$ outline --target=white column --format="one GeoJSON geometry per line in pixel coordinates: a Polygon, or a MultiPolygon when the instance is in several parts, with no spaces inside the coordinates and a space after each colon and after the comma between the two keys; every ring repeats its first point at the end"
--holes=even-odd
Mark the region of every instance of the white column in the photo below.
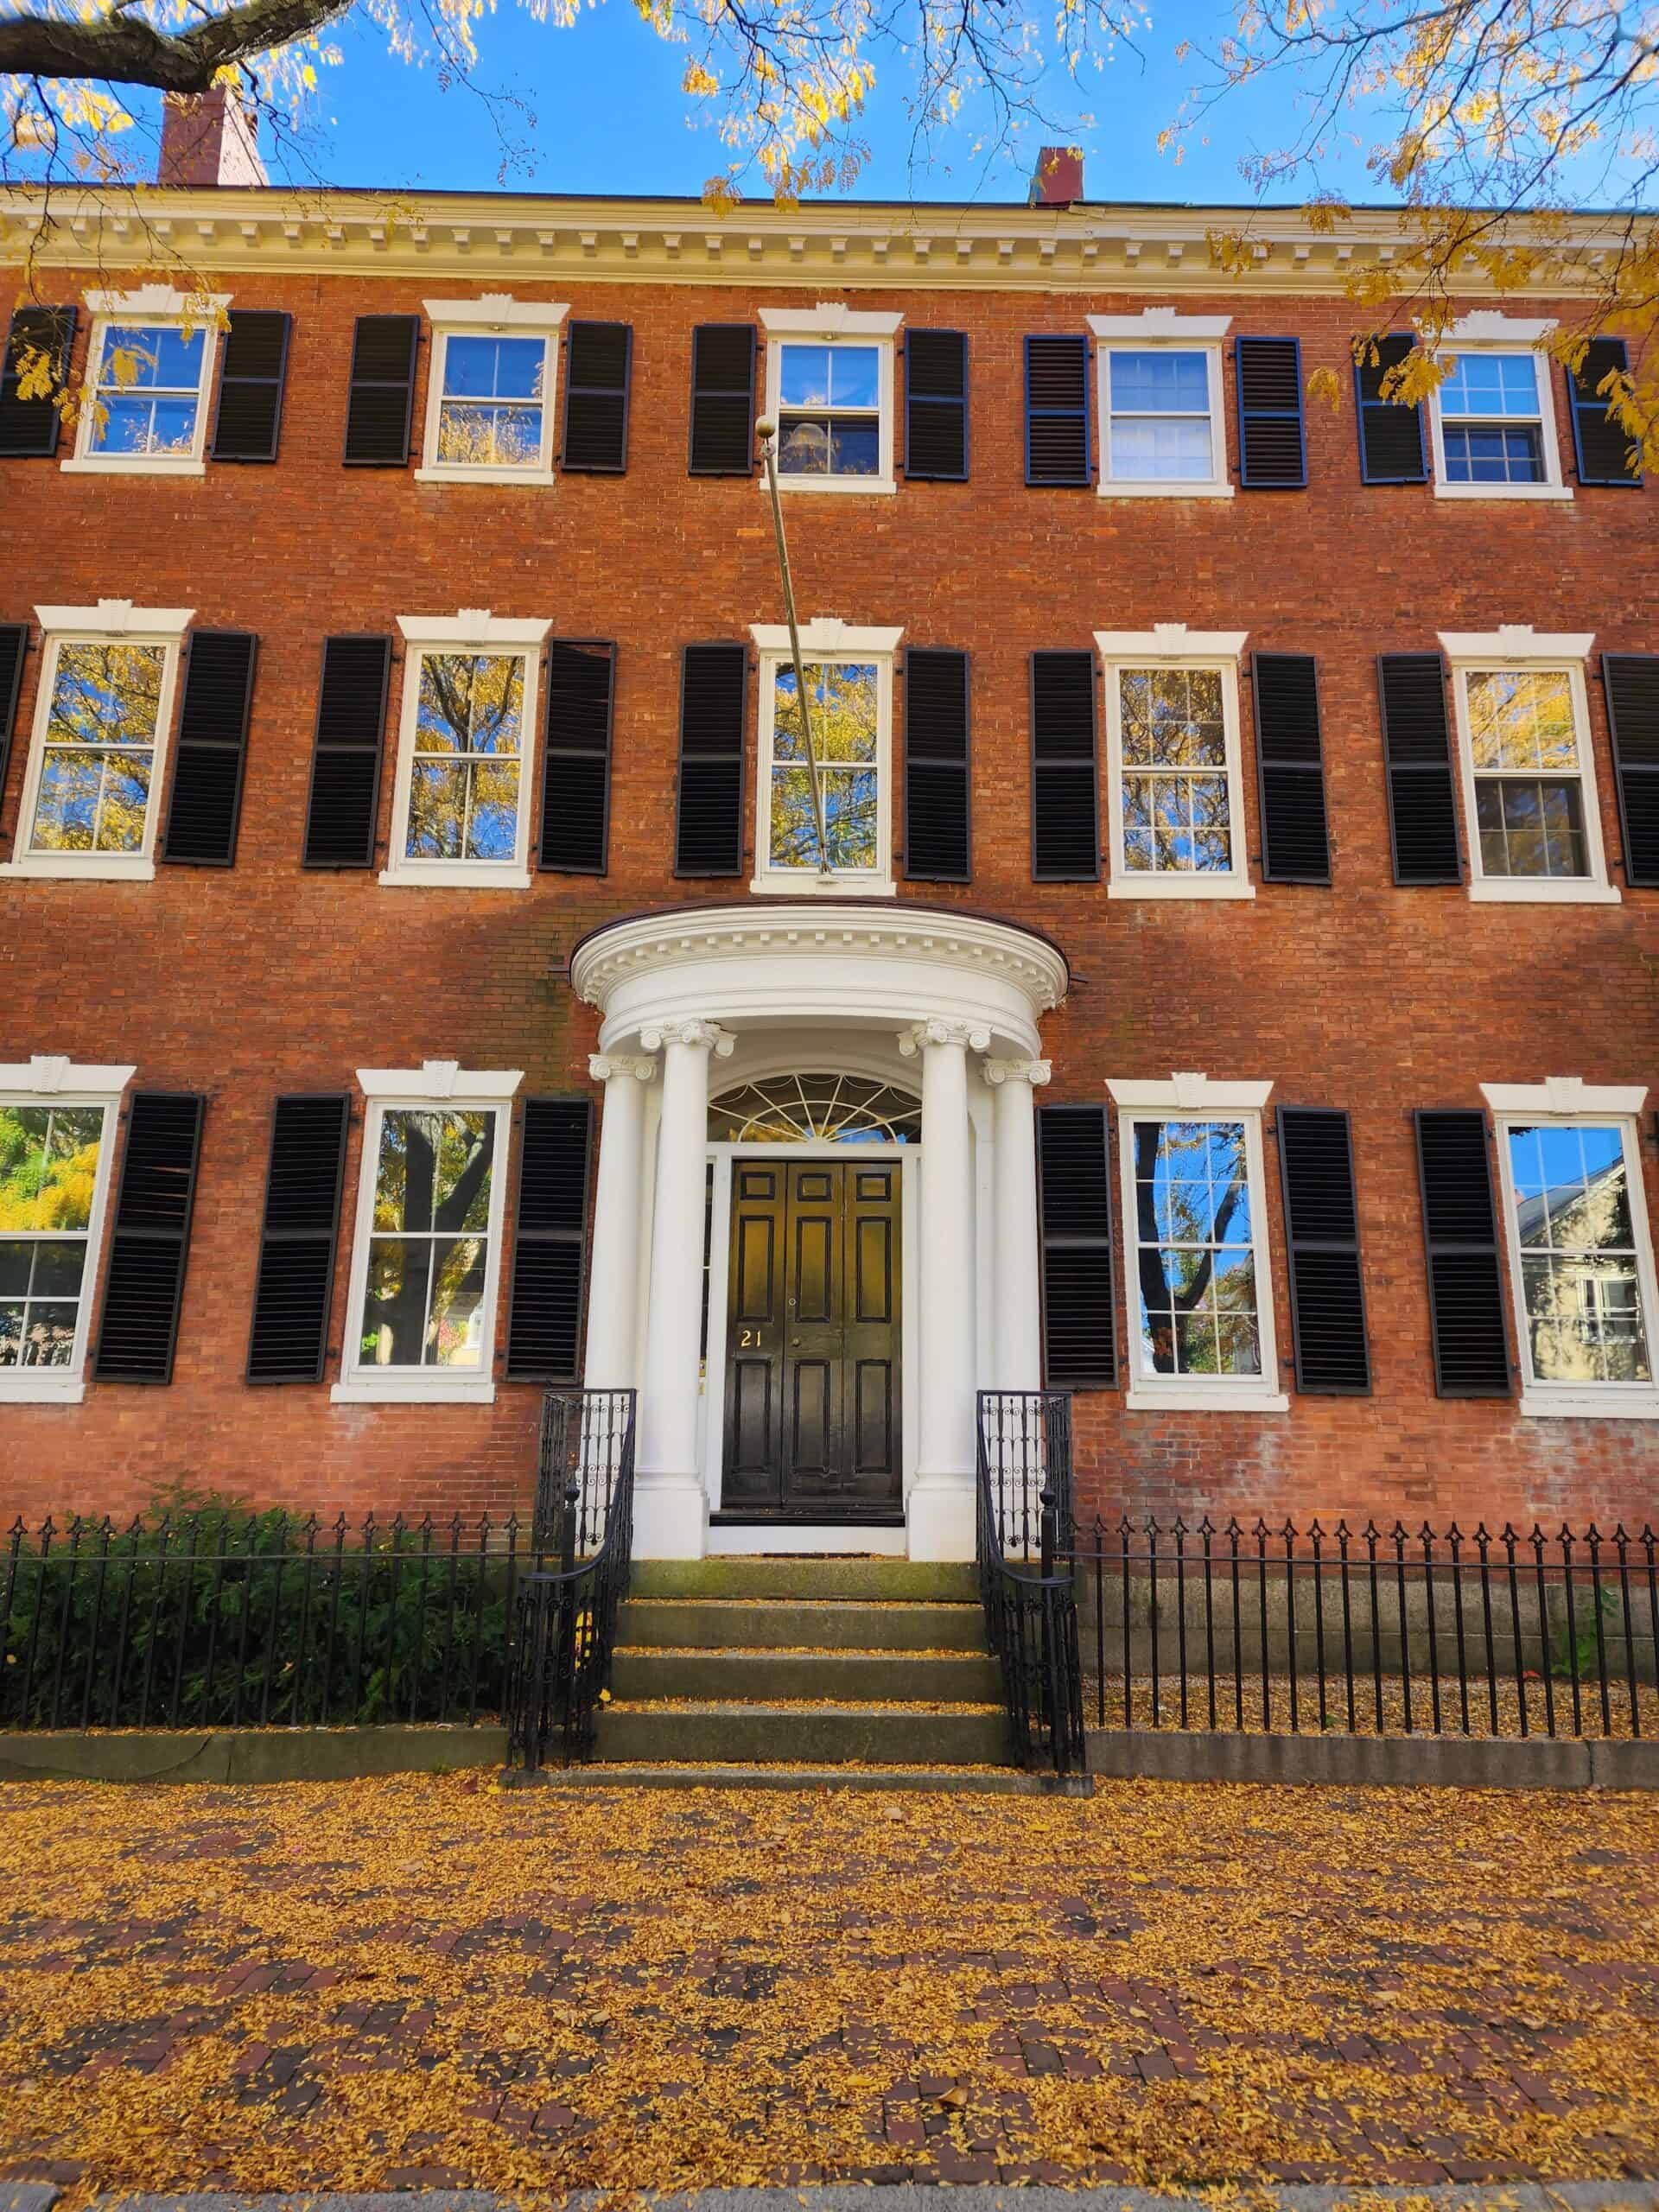
{"type": "Polygon", "coordinates": [[[634,1551],[640,1557],[700,1557],[705,1547],[705,1496],[696,1464],[709,1057],[729,1057],[735,1040],[710,1021],[689,1020],[645,1029],[640,1039],[647,1052],[664,1051],[663,1093],[652,1228],[644,1373],[639,1417],[634,1551]]]}
{"type": "Polygon", "coordinates": [[[639,1209],[643,1183],[642,1138],[645,1087],[658,1074],[656,1060],[636,1056],[594,1054],[588,1064],[591,1078],[605,1085],[589,1268],[584,1383],[590,1390],[636,1387],[636,1320],[639,1300],[639,1209]]]}
{"type": "Polygon", "coordinates": [[[906,1507],[909,1554],[922,1560],[971,1560],[976,1554],[973,1193],[967,1096],[967,1052],[986,1050],[989,1033],[963,1022],[932,1019],[918,1024],[899,1039],[900,1052],[922,1061],[921,1197],[918,1341],[918,1460],[906,1507]]]}
{"type": "Polygon", "coordinates": [[[984,1073],[995,1096],[993,1370],[986,1387],[1009,1391],[1036,1390],[1041,1387],[1040,1291],[1033,1088],[1048,1082],[1052,1070],[1047,1061],[993,1059],[985,1062],[984,1073]]]}

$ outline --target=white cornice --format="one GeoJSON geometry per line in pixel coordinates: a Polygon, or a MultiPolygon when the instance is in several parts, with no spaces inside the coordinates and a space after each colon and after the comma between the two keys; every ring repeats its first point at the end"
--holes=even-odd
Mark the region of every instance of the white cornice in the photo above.
{"type": "Polygon", "coordinates": [[[1586,1084],[1580,1077],[1549,1077],[1539,1084],[1481,1084],[1482,1091],[1493,1112],[1535,1116],[1579,1116],[1599,1114],[1633,1116],[1642,1111],[1647,1095],[1647,1085],[1598,1085],[1586,1084]]]}
{"type": "Polygon", "coordinates": [[[891,337],[895,334],[904,321],[902,312],[855,311],[841,302],[821,302],[810,309],[760,309],[760,320],[767,332],[776,335],[891,337]]]}
{"type": "Polygon", "coordinates": [[[1466,346],[1508,344],[1529,346],[1541,344],[1557,327],[1555,319],[1514,317],[1501,310],[1480,310],[1465,315],[1451,326],[1446,340],[1448,347],[1460,343],[1466,346]]]}
{"type": "Polygon", "coordinates": [[[162,320],[207,321],[231,305],[232,294],[201,296],[155,282],[130,291],[89,290],[85,296],[87,308],[94,316],[148,321],[162,320]]]}
{"type": "Polygon", "coordinates": [[[1216,1081],[1201,1073],[1177,1071],[1166,1080],[1107,1079],[1108,1091],[1120,1109],[1204,1113],[1260,1112],[1266,1105],[1274,1086],[1271,1082],[1216,1081]]]}
{"type": "MultiPolygon", "coordinates": [[[[1068,208],[867,203],[747,204],[725,215],[694,201],[537,197],[504,193],[439,195],[238,188],[105,191],[90,187],[43,195],[25,187],[0,190],[0,261],[31,257],[45,266],[87,271],[103,283],[117,270],[302,272],[512,288],[588,283],[717,284],[791,289],[809,303],[830,291],[1024,291],[1141,299],[1342,292],[1356,274],[1405,255],[1413,243],[1402,219],[1385,209],[1360,209],[1331,232],[1314,228],[1301,212],[1078,203],[1068,208]],[[1243,275],[1223,274],[1211,257],[1211,233],[1249,227],[1251,256],[1243,275]]],[[[1554,236],[1539,228],[1535,243],[1545,261],[1528,289],[1541,301],[1568,296],[1600,281],[1591,258],[1624,249],[1620,221],[1613,216],[1573,218],[1554,236]]],[[[1491,283],[1473,266],[1452,274],[1453,293],[1474,302],[1492,300],[1491,283]]]]}
{"type": "Polygon", "coordinates": [[[133,1065],[76,1064],[64,1057],[36,1055],[24,1064],[0,1064],[0,1096],[40,1097],[84,1095],[119,1096],[137,1071],[133,1065]]]}
{"type": "Polygon", "coordinates": [[[523,620],[495,617],[489,609],[462,609],[455,616],[398,616],[396,620],[406,642],[419,645],[502,645],[525,647],[543,643],[552,626],[552,618],[523,620]]]}
{"type": "Polygon", "coordinates": [[[523,1071],[465,1071],[455,1062],[429,1060],[415,1070],[357,1069],[356,1075],[359,1089],[366,1098],[388,1101],[495,1102],[513,1097],[523,1078],[523,1071]]]}
{"type": "Polygon", "coordinates": [[[1530,625],[1508,625],[1486,633],[1438,632],[1442,651],[1454,662],[1473,661],[1486,665],[1573,663],[1586,660],[1594,643],[1594,633],[1537,633],[1530,625]]]}
{"type": "MultiPolygon", "coordinates": [[[[903,626],[890,627],[861,627],[848,625],[836,618],[817,617],[798,627],[802,652],[887,654],[895,652],[904,635],[903,626]]],[[[790,633],[785,625],[752,624],[751,633],[759,650],[769,652],[790,652],[790,633]]]]}
{"type": "Polygon", "coordinates": [[[1096,643],[1104,662],[1122,660],[1185,662],[1198,659],[1238,660],[1249,632],[1204,632],[1190,631],[1185,624],[1159,624],[1147,632],[1096,632],[1096,643]]]}
{"type": "Polygon", "coordinates": [[[1218,341],[1225,336],[1231,325],[1231,316],[1184,315],[1170,306],[1148,306],[1138,315],[1090,315],[1087,319],[1091,331],[1100,340],[1116,342],[1132,341],[1141,343],[1200,343],[1218,341]]]}
{"type": "Polygon", "coordinates": [[[194,617],[194,608],[157,609],[135,607],[130,601],[102,600],[93,607],[36,606],[35,613],[44,633],[76,632],[112,637],[149,636],[166,639],[181,637],[194,617]]]}
{"type": "Polygon", "coordinates": [[[569,303],[513,298],[512,295],[486,293],[472,299],[425,299],[422,305],[433,328],[548,331],[558,328],[569,314],[569,303]]]}

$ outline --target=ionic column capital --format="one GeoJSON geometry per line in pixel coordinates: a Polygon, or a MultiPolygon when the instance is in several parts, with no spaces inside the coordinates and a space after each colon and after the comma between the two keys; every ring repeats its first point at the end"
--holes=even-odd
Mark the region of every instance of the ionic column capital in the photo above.
{"type": "Polygon", "coordinates": [[[963,1021],[940,1018],[931,1018],[917,1023],[899,1036],[899,1048],[902,1057],[917,1057],[928,1046],[950,1046],[982,1052],[988,1048],[991,1035],[988,1028],[963,1021]]]}
{"type": "Polygon", "coordinates": [[[718,1058],[730,1058],[734,1049],[735,1037],[710,1020],[693,1018],[651,1026],[641,1030],[640,1041],[647,1052],[654,1052],[668,1045],[679,1045],[704,1047],[718,1058]]]}
{"type": "Polygon", "coordinates": [[[1052,1066],[1046,1059],[1008,1059],[988,1058],[984,1064],[983,1071],[986,1081],[993,1086],[1023,1082],[1035,1087],[1047,1084],[1051,1078],[1052,1066]]]}
{"type": "Polygon", "coordinates": [[[588,1069],[590,1077],[594,1082],[608,1084],[613,1078],[632,1077],[643,1084],[654,1080],[658,1071],[658,1065],[655,1058],[634,1055],[595,1053],[589,1056],[588,1069]]]}

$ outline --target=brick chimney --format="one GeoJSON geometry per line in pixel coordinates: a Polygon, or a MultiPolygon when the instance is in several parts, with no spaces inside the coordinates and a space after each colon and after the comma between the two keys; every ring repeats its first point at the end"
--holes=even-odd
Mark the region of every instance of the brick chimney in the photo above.
{"type": "Polygon", "coordinates": [[[168,94],[164,98],[162,130],[157,181],[162,187],[264,187],[270,181],[256,146],[257,115],[227,86],[216,86],[197,97],[168,94]]]}
{"type": "Polygon", "coordinates": [[[1084,199],[1083,149],[1073,146],[1044,146],[1040,150],[1039,161],[1030,188],[1028,205],[1065,207],[1084,199]]]}

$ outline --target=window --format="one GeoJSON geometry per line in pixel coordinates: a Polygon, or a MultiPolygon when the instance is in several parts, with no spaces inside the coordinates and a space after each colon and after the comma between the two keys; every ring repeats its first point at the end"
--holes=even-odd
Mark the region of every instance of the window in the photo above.
{"type": "Polygon", "coordinates": [[[1221,346],[1230,318],[1185,316],[1168,308],[1149,308],[1141,316],[1090,316],[1090,321],[1097,340],[1101,464],[1098,489],[1106,495],[1231,496],[1222,410],[1223,379],[1221,346]]]}
{"type": "Polygon", "coordinates": [[[800,632],[808,715],[818,763],[831,881],[820,878],[817,836],[800,695],[786,629],[756,625],[753,632],[760,648],[761,711],[758,763],[755,890],[795,891],[861,889],[891,891],[891,748],[893,658],[900,630],[853,630],[836,621],[819,620],[800,632]]]}
{"type": "Polygon", "coordinates": [[[504,483],[553,480],[554,394],[557,373],[559,331],[569,310],[565,305],[488,295],[475,302],[429,301],[423,303],[434,329],[423,461],[416,480],[504,483]]]}
{"type": "Polygon", "coordinates": [[[207,422],[207,381],[229,296],[194,298],[157,283],[128,294],[97,293],[87,296],[94,317],[87,362],[88,404],[81,409],[74,454],[61,464],[66,470],[202,474],[207,422]]]}
{"type": "Polygon", "coordinates": [[[348,1350],[335,1400],[489,1400],[493,1397],[493,1355],[502,1233],[508,1104],[522,1077],[518,1071],[469,1073],[449,1063],[428,1062],[417,1071],[359,1070],[359,1081],[368,1100],[353,1265],[348,1350]]]}
{"type": "Polygon", "coordinates": [[[1441,640],[1452,661],[1465,804],[1470,825],[1471,899],[1491,901],[1614,901],[1621,895],[1606,880],[1589,740],[1583,664],[1593,641],[1591,634],[1543,638],[1517,625],[1489,635],[1446,634],[1441,640]]]}
{"type": "Polygon", "coordinates": [[[1266,1260],[1261,1117],[1271,1085],[1214,1084],[1203,1076],[1177,1076],[1166,1084],[1113,1081],[1108,1086],[1118,1107],[1132,1375],[1129,1407],[1174,1404],[1227,1409],[1282,1409],[1288,1402],[1279,1393],[1269,1275],[1266,1260]]]}
{"type": "Polygon", "coordinates": [[[1432,398],[1437,496],[1560,498],[1572,496],[1561,479],[1550,384],[1535,346],[1555,327],[1550,321],[1525,321],[1484,311],[1464,318],[1447,336],[1448,372],[1432,398]]]}
{"type": "Polygon", "coordinates": [[[151,879],[157,815],[180,639],[194,610],[139,610],[124,602],[105,601],[92,608],[39,607],[35,613],[45,633],[43,666],[14,854],[7,872],[151,879]]]}
{"type": "Polygon", "coordinates": [[[903,318],[896,314],[859,313],[828,302],[815,310],[761,310],[767,337],[768,412],[778,421],[778,469],[780,483],[789,488],[881,493],[894,492],[894,337],[903,318]]]}
{"type": "Polygon", "coordinates": [[[82,1396],[94,1280],[111,1172],[116,1110],[132,1068],[86,1068],[41,1057],[26,1065],[0,1067],[0,1402],[78,1402],[82,1396]]]}
{"type": "Polygon", "coordinates": [[[383,883],[441,883],[528,887],[529,785],[526,772],[532,748],[539,649],[550,623],[505,620],[468,611],[455,618],[399,618],[409,646],[391,856],[383,883]]]}
{"type": "Polygon", "coordinates": [[[1644,1089],[1586,1086],[1576,1078],[1556,1078],[1538,1086],[1485,1086],[1494,1108],[1523,1371],[1522,1412],[1659,1414],[1650,1345],[1655,1288],[1635,1119],[1645,1097],[1644,1089]]]}
{"type": "Polygon", "coordinates": [[[1245,856],[1237,710],[1237,660],[1248,633],[1192,633],[1178,624],[1144,633],[1096,633],[1105,668],[1111,847],[1110,896],[1254,897],[1245,856]]]}

